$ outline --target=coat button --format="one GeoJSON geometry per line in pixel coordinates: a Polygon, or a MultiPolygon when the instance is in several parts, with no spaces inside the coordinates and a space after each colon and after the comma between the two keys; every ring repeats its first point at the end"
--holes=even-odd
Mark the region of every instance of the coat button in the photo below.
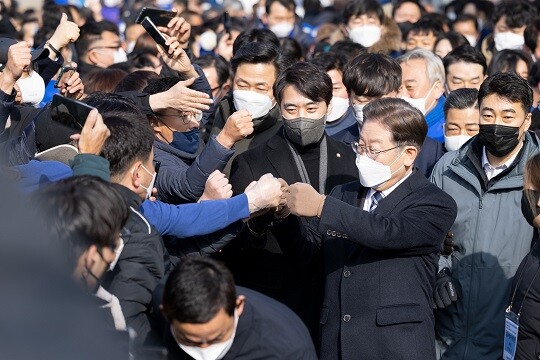
{"type": "Polygon", "coordinates": [[[346,278],[348,278],[351,274],[352,273],[348,270],[346,270],[343,272],[343,276],[346,278]]]}
{"type": "Polygon", "coordinates": [[[331,234],[331,230],[327,230],[326,234],[330,236],[331,234]]]}
{"type": "Polygon", "coordinates": [[[349,237],[345,234],[343,234],[342,237],[343,239],[347,239],[349,237]]]}
{"type": "Polygon", "coordinates": [[[349,322],[351,318],[351,316],[347,314],[348,315],[344,315],[343,317],[343,321],[345,322],[349,322]]]}
{"type": "Polygon", "coordinates": [[[334,236],[335,237],[337,233],[336,231],[331,231],[331,236],[334,236]]]}

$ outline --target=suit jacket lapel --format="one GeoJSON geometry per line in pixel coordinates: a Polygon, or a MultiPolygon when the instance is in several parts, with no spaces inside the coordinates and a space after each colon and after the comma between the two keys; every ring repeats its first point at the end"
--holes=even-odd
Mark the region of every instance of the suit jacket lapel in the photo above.
{"type": "Polygon", "coordinates": [[[267,144],[267,157],[269,161],[278,175],[290,184],[301,181],[300,176],[292,159],[288,145],[281,134],[281,130],[278,130],[278,133],[269,140],[267,144]]]}

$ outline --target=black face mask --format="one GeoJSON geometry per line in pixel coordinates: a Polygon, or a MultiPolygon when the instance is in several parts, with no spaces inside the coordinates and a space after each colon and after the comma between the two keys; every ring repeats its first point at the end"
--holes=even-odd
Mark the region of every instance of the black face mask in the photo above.
{"type": "Polygon", "coordinates": [[[538,202],[540,195],[539,193],[533,190],[528,189],[524,189],[523,191],[521,203],[521,208],[523,215],[529,224],[534,227],[533,221],[540,213],[540,207],[538,206],[538,202]]]}
{"type": "Polygon", "coordinates": [[[487,125],[479,125],[479,137],[488,152],[497,157],[504,157],[510,153],[519,145],[519,127],[514,127],[502,125],[487,124],[487,125]]]}

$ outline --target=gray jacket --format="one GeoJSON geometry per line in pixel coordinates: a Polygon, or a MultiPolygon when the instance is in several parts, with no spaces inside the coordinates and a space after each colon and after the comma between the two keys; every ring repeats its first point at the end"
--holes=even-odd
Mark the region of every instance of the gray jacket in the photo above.
{"type": "Polygon", "coordinates": [[[508,305],[512,278],[525,255],[530,251],[533,234],[533,229],[523,217],[520,206],[523,186],[523,172],[527,160],[539,151],[539,139],[531,132],[527,132],[525,138],[523,148],[511,167],[488,182],[482,167],[482,146],[476,136],[459,150],[445,154],[435,166],[432,174],[431,181],[453,197],[458,206],[458,215],[451,229],[454,234],[454,252],[451,258],[452,277],[460,284],[463,292],[463,299],[447,308],[436,311],[436,325],[437,349],[441,359],[460,359],[491,360],[501,358],[503,346],[505,310],[508,305]]]}

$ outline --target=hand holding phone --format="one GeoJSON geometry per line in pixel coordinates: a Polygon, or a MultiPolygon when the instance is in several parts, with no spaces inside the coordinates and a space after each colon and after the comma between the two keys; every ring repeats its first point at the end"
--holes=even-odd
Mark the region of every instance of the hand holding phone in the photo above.
{"type": "Polygon", "coordinates": [[[135,22],[141,25],[143,20],[147,17],[158,27],[161,26],[166,28],[170,21],[171,20],[178,15],[173,11],[168,11],[152,8],[144,7],[139,14],[135,22]]]}
{"type": "Polygon", "coordinates": [[[67,127],[73,128],[78,131],[82,131],[82,130],[90,112],[96,109],[88,105],[77,100],[60,95],[55,94],[51,103],[51,114],[52,120],[57,122],[67,127]]]}
{"type": "Polygon", "coordinates": [[[63,66],[61,69],[59,74],[54,85],[54,88],[58,88],[63,89],[67,87],[67,83],[69,79],[74,73],[76,71],[74,67],[68,66],[63,66]]]}
{"type": "Polygon", "coordinates": [[[141,24],[147,32],[154,40],[160,46],[164,49],[167,54],[169,51],[169,47],[166,43],[167,39],[165,37],[157,28],[150,18],[146,17],[145,17],[141,23],[141,24]]]}

